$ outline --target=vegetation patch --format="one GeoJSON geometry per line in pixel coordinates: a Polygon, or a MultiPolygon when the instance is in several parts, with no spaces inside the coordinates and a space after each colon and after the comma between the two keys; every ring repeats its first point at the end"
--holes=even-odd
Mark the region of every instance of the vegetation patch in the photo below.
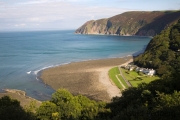
{"type": "Polygon", "coordinates": [[[118,77],[122,83],[125,87],[126,88],[128,88],[128,86],[126,82],[124,80],[121,75],[118,75],[118,77]]]}
{"type": "Polygon", "coordinates": [[[115,67],[109,70],[109,75],[110,79],[114,82],[117,87],[122,90],[128,88],[128,86],[120,74],[118,67],[115,67]]]}
{"type": "Polygon", "coordinates": [[[135,71],[129,71],[122,68],[121,69],[122,73],[126,79],[127,80],[130,82],[133,87],[137,87],[139,83],[140,84],[144,82],[145,83],[150,83],[152,81],[160,79],[160,77],[156,76],[148,76],[140,72],[139,73],[135,71]]]}
{"type": "Polygon", "coordinates": [[[110,69],[108,74],[109,74],[110,79],[112,80],[119,89],[123,89],[123,87],[120,83],[116,77],[116,75],[120,74],[118,67],[113,67],[115,68],[110,69]]]}

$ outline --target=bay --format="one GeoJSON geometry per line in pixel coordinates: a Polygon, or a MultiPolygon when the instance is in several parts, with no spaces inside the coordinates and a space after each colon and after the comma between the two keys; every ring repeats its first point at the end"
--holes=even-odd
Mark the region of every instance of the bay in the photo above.
{"type": "Polygon", "coordinates": [[[41,70],[51,67],[68,63],[73,62],[95,59],[101,59],[108,58],[121,57],[129,55],[135,55],[140,53],[138,52],[143,52],[146,46],[151,39],[150,37],[132,36],[119,36],[97,35],[86,35],[74,34],[74,30],[62,30],[60,31],[38,31],[16,32],[0,32],[0,89],[18,89],[26,91],[27,95],[40,100],[46,100],[50,98],[54,90],[50,87],[37,78],[37,73],[41,70]]]}

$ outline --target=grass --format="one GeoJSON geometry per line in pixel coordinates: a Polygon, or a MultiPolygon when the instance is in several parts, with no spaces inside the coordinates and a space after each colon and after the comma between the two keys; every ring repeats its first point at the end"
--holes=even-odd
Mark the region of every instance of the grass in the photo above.
{"type": "Polygon", "coordinates": [[[113,67],[115,68],[110,69],[108,73],[110,78],[115,84],[118,88],[122,90],[123,88],[123,87],[119,82],[116,77],[116,75],[120,74],[118,67],[113,67]]]}
{"type": "Polygon", "coordinates": [[[121,81],[123,85],[127,88],[128,88],[128,86],[126,82],[124,80],[121,75],[118,75],[118,77],[121,81]]]}
{"type": "Polygon", "coordinates": [[[141,76],[136,72],[134,71],[129,71],[121,68],[122,73],[127,80],[131,83],[133,87],[137,87],[138,85],[139,84],[144,82],[147,83],[151,83],[149,82],[156,80],[161,78],[157,76],[151,76],[153,77],[149,76],[145,76],[147,75],[141,76]],[[139,76],[141,77],[136,77],[139,76]]]}
{"type": "MultiPolygon", "coordinates": [[[[126,79],[127,80],[130,82],[133,87],[137,87],[139,83],[140,84],[144,82],[147,83],[151,83],[149,82],[159,79],[161,79],[157,76],[147,76],[144,74],[140,75],[135,71],[130,71],[120,68],[122,72],[122,73],[126,79]]],[[[110,79],[114,82],[117,87],[122,90],[123,88],[123,87],[119,82],[116,77],[117,74],[118,76],[118,77],[122,83],[127,89],[128,87],[128,86],[120,74],[118,67],[113,67],[115,68],[110,69],[108,74],[109,74],[110,79]]]]}
{"type": "Polygon", "coordinates": [[[126,88],[128,88],[128,86],[124,80],[120,74],[119,76],[120,72],[118,68],[119,67],[115,67],[109,70],[109,76],[110,78],[115,84],[119,89],[123,90],[124,88],[117,79],[116,76],[117,74],[117,76],[121,82],[125,87],[126,88]]]}

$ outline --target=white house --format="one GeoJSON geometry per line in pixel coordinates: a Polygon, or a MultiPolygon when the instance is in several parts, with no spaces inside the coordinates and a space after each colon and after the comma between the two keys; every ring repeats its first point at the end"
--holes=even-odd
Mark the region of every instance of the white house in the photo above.
{"type": "Polygon", "coordinates": [[[126,66],[124,66],[122,67],[130,71],[134,70],[134,68],[136,72],[143,72],[144,74],[152,76],[156,74],[156,71],[152,69],[145,68],[141,68],[137,66],[132,64],[133,65],[129,64],[126,66]],[[135,68],[136,68],[137,69],[135,69],[135,68]]]}
{"type": "Polygon", "coordinates": [[[133,69],[136,67],[131,66],[130,68],[129,66],[129,71],[135,70],[133,69]]]}
{"type": "Polygon", "coordinates": [[[144,68],[136,67],[135,71],[136,70],[138,72],[143,72],[144,74],[152,76],[156,74],[156,71],[152,69],[144,68]]]}
{"type": "Polygon", "coordinates": [[[146,74],[152,76],[156,74],[156,71],[152,69],[149,69],[149,72],[146,74]]]}
{"type": "Polygon", "coordinates": [[[142,72],[145,74],[149,73],[149,69],[148,68],[144,68],[142,72]]]}
{"type": "Polygon", "coordinates": [[[139,71],[142,72],[143,72],[144,68],[140,68],[139,71]]]}

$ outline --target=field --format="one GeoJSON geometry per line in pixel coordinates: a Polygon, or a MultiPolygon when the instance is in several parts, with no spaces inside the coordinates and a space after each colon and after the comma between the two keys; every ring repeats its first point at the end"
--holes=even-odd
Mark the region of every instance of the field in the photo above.
{"type": "Polygon", "coordinates": [[[122,73],[126,79],[130,82],[133,87],[137,87],[138,85],[139,84],[143,82],[147,83],[151,83],[150,82],[161,78],[157,76],[148,76],[144,74],[140,73],[142,74],[139,74],[135,71],[129,71],[122,68],[120,68],[122,72],[122,73]]]}
{"type": "Polygon", "coordinates": [[[140,84],[144,82],[145,83],[151,83],[149,82],[159,79],[161,79],[157,76],[148,76],[142,73],[138,73],[135,71],[131,71],[121,68],[115,67],[111,69],[110,68],[108,75],[109,73],[109,76],[110,78],[119,89],[123,90],[129,87],[128,86],[124,80],[125,78],[127,81],[131,82],[130,83],[133,87],[137,87],[139,83],[140,84]],[[122,75],[120,74],[119,68],[120,69],[122,73],[122,75]],[[124,77],[124,78],[123,80],[123,77],[122,76],[123,75],[124,77]]]}
{"type": "Polygon", "coordinates": [[[117,74],[118,76],[119,72],[118,67],[113,67],[115,68],[110,69],[108,74],[109,74],[110,79],[112,80],[119,89],[123,89],[123,87],[118,81],[116,77],[117,74]]]}
{"type": "Polygon", "coordinates": [[[118,67],[113,67],[115,68],[110,69],[108,74],[109,74],[110,79],[114,82],[117,87],[122,90],[127,88],[128,87],[126,83],[120,74],[118,67]]]}

